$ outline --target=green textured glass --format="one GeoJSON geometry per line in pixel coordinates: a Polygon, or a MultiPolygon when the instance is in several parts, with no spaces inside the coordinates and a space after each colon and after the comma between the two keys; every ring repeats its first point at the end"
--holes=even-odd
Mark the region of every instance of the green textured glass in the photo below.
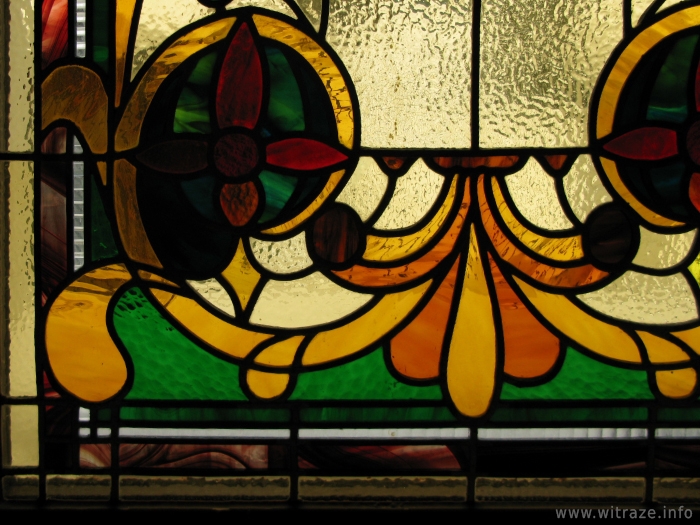
{"type": "Polygon", "coordinates": [[[657,419],[660,421],[677,421],[700,422],[700,408],[659,408],[657,415],[657,419]]]}
{"type": "Polygon", "coordinates": [[[266,46],[265,49],[270,77],[270,96],[268,104],[266,128],[272,131],[280,131],[284,132],[305,130],[305,123],[303,106],[299,87],[290,65],[282,51],[275,47],[266,46]]]}
{"type": "Polygon", "coordinates": [[[648,417],[648,410],[644,408],[619,407],[615,408],[572,408],[538,409],[521,407],[523,408],[504,408],[495,410],[490,420],[494,422],[518,421],[523,422],[554,422],[577,421],[645,421],[648,417]]]}
{"type": "Polygon", "coordinates": [[[173,132],[178,133],[195,133],[206,134],[211,132],[211,124],[209,108],[209,94],[213,72],[217,57],[217,53],[210,53],[201,58],[188,78],[178,99],[173,126],[173,132]]]}
{"type": "Polygon", "coordinates": [[[91,240],[91,255],[93,261],[114,257],[118,255],[118,249],[115,242],[110,222],[106,214],[102,199],[97,182],[94,177],[90,177],[91,191],[91,231],[92,235],[91,240]]]}
{"type": "Polygon", "coordinates": [[[93,0],[89,4],[92,14],[92,59],[98,66],[106,72],[109,71],[109,0],[93,0]]]}
{"type": "Polygon", "coordinates": [[[265,170],[260,173],[259,177],[265,190],[265,209],[259,222],[265,222],[275,218],[282,210],[292,196],[298,182],[298,178],[278,174],[265,170]]]}
{"type": "Polygon", "coordinates": [[[149,407],[125,407],[120,410],[120,419],[125,420],[145,420],[185,422],[190,421],[223,421],[227,422],[236,421],[265,422],[286,422],[290,420],[290,414],[288,410],[282,409],[257,409],[237,408],[233,409],[217,408],[171,408],[149,407]]]}
{"type": "Polygon", "coordinates": [[[457,421],[454,416],[446,407],[359,407],[355,408],[326,407],[322,408],[314,408],[302,409],[300,415],[302,422],[323,422],[327,421],[348,422],[378,422],[387,421],[398,422],[403,421],[410,422],[423,421],[421,422],[457,421]]]}

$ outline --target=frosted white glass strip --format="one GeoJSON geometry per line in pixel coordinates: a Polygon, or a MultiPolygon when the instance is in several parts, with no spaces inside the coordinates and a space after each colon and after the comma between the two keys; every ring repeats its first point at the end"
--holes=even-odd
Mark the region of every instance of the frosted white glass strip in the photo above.
{"type": "Polygon", "coordinates": [[[213,438],[257,438],[286,439],[290,438],[290,429],[207,429],[185,428],[146,428],[124,427],[119,429],[119,436],[129,438],[155,437],[172,438],[204,438],[208,439],[213,438]]]}
{"type": "Polygon", "coordinates": [[[700,438],[700,428],[664,428],[660,429],[657,429],[655,433],[656,438],[665,439],[695,439],[700,438]]]}
{"type": "Polygon", "coordinates": [[[414,439],[434,439],[443,440],[466,439],[470,436],[469,428],[394,428],[354,429],[342,428],[332,428],[328,429],[299,429],[299,439],[395,439],[399,440],[414,439]]]}
{"type": "Polygon", "coordinates": [[[97,437],[100,438],[109,438],[111,435],[111,429],[109,428],[98,428],[97,431],[97,437]]]}
{"type": "Polygon", "coordinates": [[[85,252],[84,229],[84,162],[73,162],[73,233],[74,239],[73,244],[74,266],[74,270],[80,269],[84,263],[85,252]]]}
{"type": "Polygon", "coordinates": [[[523,428],[503,429],[478,429],[478,440],[598,440],[621,439],[646,439],[648,430],[640,428],[523,428]]]}
{"type": "Polygon", "coordinates": [[[86,0],[76,0],[76,4],[75,47],[75,53],[77,57],[86,57],[86,0]]]}
{"type": "Polygon", "coordinates": [[[86,408],[79,408],[78,419],[81,422],[89,422],[90,420],[90,410],[86,408]]]}
{"type": "Polygon", "coordinates": [[[83,438],[87,438],[90,437],[90,429],[88,428],[80,428],[79,431],[79,436],[83,438]]]}

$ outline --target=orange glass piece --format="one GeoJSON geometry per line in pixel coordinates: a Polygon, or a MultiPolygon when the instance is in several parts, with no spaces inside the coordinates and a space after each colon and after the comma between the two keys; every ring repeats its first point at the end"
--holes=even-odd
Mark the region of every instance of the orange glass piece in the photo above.
{"type": "Polygon", "coordinates": [[[254,362],[260,365],[264,365],[272,367],[288,367],[292,365],[297,351],[306,336],[295,336],[272,344],[263,350],[255,357],[254,362]]]}
{"type": "Polygon", "coordinates": [[[174,287],[179,288],[179,286],[171,281],[151,272],[146,271],[142,270],[137,270],[138,277],[144,280],[150,281],[174,287]]]}
{"type": "Polygon", "coordinates": [[[440,167],[447,168],[457,167],[470,168],[477,168],[481,167],[492,168],[508,168],[514,166],[519,160],[519,156],[481,156],[477,157],[437,157],[433,159],[440,167]]]}
{"type": "Polygon", "coordinates": [[[253,394],[262,399],[273,399],[282,395],[285,392],[290,380],[289,374],[264,372],[252,369],[247,371],[246,378],[247,384],[253,394]]]}
{"type": "Polygon", "coordinates": [[[346,270],[332,272],[338,277],[353,284],[364,287],[387,287],[401,285],[418,279],[434,268],[442,261],[446,259],[454,249],[455,245],[464,225],[470,202],[469,192],[466,188],[464,196],[456,217],[445,235],[435,247],[426,254],[414,261],[403,265],[391,268],[371,268],[361,265],[356,265],[346,270]]]}
{"type": "Polygon", "coordinates": [[[115,135],[115,151],[126,151],[138,146],[140,139],[140,134],[146,113],[156,93],[163,82],[182,62],[193,54],[225,38],[235,21],[233,17],[219,20],[198,28],[181,37],[168,47],[157,59],[141,80],[127,104],[115,135]]]}
{"type": "Polygon", "coordinates": [[[483,224],[487,234],[491,239],[493,246],[501,259],[520,271],[542,283],[555,287],[574,288],[597,282],[608,276],[607,272],[602,271],[589,264],[571,268],[559,268],[542,263],[533,259],[521,251],[509,240],[496,223],[485,196],[484,183],[484,177],[480,176],[478,183],[479,204],[483,224]]]}
{"type": "Polygon", "coordinates": [[[130,259],[159,268],[163,267],[161,263],[153,250],[143,225],[138,206],[136,190],[136,168],[126,160],[120,159],[114,163],[114,188],[115,210],[118,228],[125,250],[130,259]]]}
{"type": "Polygon", "coordinates": [[[99,161],[95,164],[97,164],[98,171],[103,185],[107,185],[107,163],[105,162],[99,161]]]}
{"type": "Polygon", "coordinates": [[[232,225],[238,227],[244,226],[251,220],[258,208],[260,199],[258,191],[252,180],[244,183],[224,184],[220,194],[220,204],[225,216],[232,225]]]}
{"type": "Polygon", "coordinates": [[[376,343],[385,336],[407,317],[429,290],[432,279],[409,290],[386,295],[370,310],[358,318],[338,328],[320,332],[314,336],[305,351],[302,360],[302,366],[310,366],[330,362],[356,353],[376,343]]]}
{"type": "Polygon", "coordinates": [[[238,359],[243,359],[262,342],[270,339],[272,335],[248,330],[222,320],[199,305],[196,301],[180,295],[165,291],[151,288],[151,292],[157,301],[188,331],[203,342],[228,355],[238,359]]]}
{"type": "Polygon", "coordinates": [[[452,401],[459,412],[468,417],[481,417],[488,411],[494,394],[496,382],[496,366],[498,361],[497,322],[494,318],[485,265],[477,240],[474,226],[471,225],[469,251],[458,306],[447,362],[447,388],[452,401]]]}
{"type": "Polygon", "coordinates": [[[700,327],[696,327],[691,329],[677,332],[673,332],[672,335],[689,345],[692,350],[700,356],[700,327]]]}
{"type": "Polygon", "coordinates": [[[239,300],[242,310],[246,310],[251,297],[261,279],[261,275],[253,268],[248,259],[242,241],[239,241],[237,250],[231,262],[222,273],[223,278],[232,286],[239,300]]]}
{"type": "Polygon", "coordinates": [[[388,167],[393,170],[397,170],[401,168],[404,164],[406,160],[404,157],[382,157],[382,159],[386,165],[388,167]]]}
{"type": "Polygon", "coordinates": [[[691,368],[684,368],[684,369],[660,371],[656,371],[656,382],[660,392],[666,397],[674,399],[681,399],[689,397],[694,391],[697,381],[697,373],[695,369],[691,368]]]}
{"type": "Polygon", "coordinates": [[[544,158],[549,165],[555,170],[557,171],[561,169],[569,158],[567,155],[545,155],[544,158]]]}
{"type": "Polygon", "coordinates": [[[541,324],[527,308],[507,282],[493,259],[489,255],[489,260],[498,303],[503,331],[505,351],[504,370],[506,374],[518,378],[533,378],[541,376],[549,371],[555,364],[560,352],[560,340],[541,324]]]}
{"type": "Polygon", "coordinates": [[[394,367],[400,374],[413,379],[431,379],[438,376],[442,349],[458,274],[460,258],[458,258],[436,292],[416,318],[391,341],[391,357],[394,367]]]}
{"type": "Polygon", "coordinates": [[[81,276],[62,291],[50,308],[46,324],[45,338],[47,354],[53,374],[60,384],[73,395],[88,402],[102,402],[114,396],[122,389],[127,379],[127,369],[125,361],[109,333],[107,319],[108,307],[113,297],[124,284],[131,280],[131,275],[123,264],[115,264],[93,270],[81,276]]]}
{"type": "Polygon", "coordinates": [[[82,66],[72,65],[57,68],[45,79],[42,85],[42,130],[46,128],[59,119],[66,119],[73,123],[80,129],[91,152],[99,154],[107,153],[107,119],[108,99],[100,78],[94,71],[82,66]]]}
{"type": "Polygon", "coordinates": [[[690,357],[677,345],[667,340],[644,331],[637,331],[647,351],[648,358],[652,364],[663,364],[685,362],[689,361],[690,357]]]}
{"type": "Polygon", "coordinates": [[[127,48],[129,40],[129,36],[136,3],[136,0],[116,0],[115,46],[115,55],[116,59],[115,70],[115,107],[119,107],[121,103],[121,95],[123,88],[127,48]]]}

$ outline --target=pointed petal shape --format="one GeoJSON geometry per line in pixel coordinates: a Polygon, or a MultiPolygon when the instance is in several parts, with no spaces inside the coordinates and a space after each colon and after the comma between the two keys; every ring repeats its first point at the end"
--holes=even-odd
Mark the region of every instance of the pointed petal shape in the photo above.
{"type": "Polygon", "coordinates": [[[175,174],[187,174],[196,172],[208,167],[207,154],[208,146],[206,142],[194,140],[172,140],[156,144],[137,155],[138,160],[148,167],[161,172],[175,174]]]}
{"type": "Polygon", "coordinates": [[[670,129],[658,127],[646,127],[631,131],[615,138],[604,145],[604,149],[612,153],[626,158],[638,160],[659,160],[673,156],[678,153],[677,138],[676,132],[670,129]]]}
{"type": "Polygon", "coordinates": [[[224,214],[232,225],[237,227],[245,225],[250,221],[258,207],[259,203],[259,194],[253,182],[248,182],[241,184],[225,184],[222,189],[220,195],[220,201],[224,214]]]}
{"type": "Polygon", "coordinates": [[[267,162],[272,165],[297,170],[314,170],[332,166],[346,160],[347,156],[334,148],[316,140],[297,138],[291,138],[272,143],[267,146],[267,162]]]}
{"type": "Polygon", "coordinates": [[[243,23],[238,30],[229,47],[222,66],[217,88],[216,107],[217,120],[221,128],[237,126],[253,129],[258,120],[262,104],[262,68],[260,58],[253,37],[247,24],[243,23]]]}

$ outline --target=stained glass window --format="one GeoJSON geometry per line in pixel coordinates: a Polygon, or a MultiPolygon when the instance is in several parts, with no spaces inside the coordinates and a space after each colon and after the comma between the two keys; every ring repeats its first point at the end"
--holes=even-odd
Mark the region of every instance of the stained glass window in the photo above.
{"type": "Polygon", "coordinates": [[[698,501],[700,492],[700,318],[700,243],[700,2],[669,0],[477,0],[471,1],[307,0],[5,0],[2,9],[0,161],[2,165],[2,495],[5,501],[98,501],[119,504],[172,500],[235,502],[439,501],[471,506],[503,501],[577,501],[651,504],[698,501]]]}

